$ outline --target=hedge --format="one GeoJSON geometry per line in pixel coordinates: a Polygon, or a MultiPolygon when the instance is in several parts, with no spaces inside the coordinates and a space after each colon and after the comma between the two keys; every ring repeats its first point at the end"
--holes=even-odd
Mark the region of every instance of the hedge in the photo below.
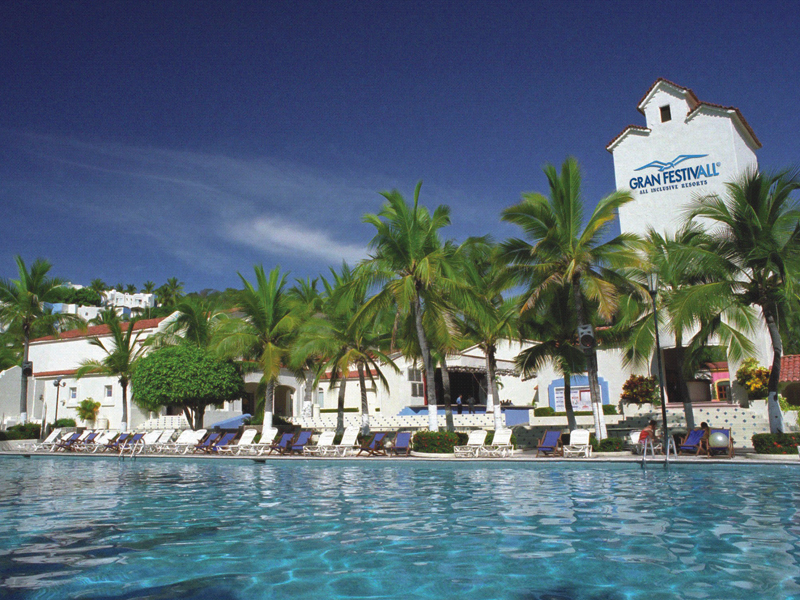
{"type": "Polygon", "coordinates": [[[752,440],[753,446],[758,454],[797,454],[797,448],[800,444],[800,433],[790,433],[776,434],[763,433],[753,435],[752,440]]]}
{"type": "Polygon", "coordinates": [[[39,424],[31,423],[27,423],[23,425],[16,425],[9,428],[5,431],[0,431],[0,441],[11,440],[34,439],[39,439],[41,428],[39,424]]]}
{"type": "MultiPolygon", "coordinates": [[[[534,409],[534,416],[537,417],[564,416],[567,414],[565,411],[557,412],[551,407],[540,407],[534,409]]],[[[618,414],[616,405],[604,404],[603,407],[603,415],[614,415],[618,414]]],[[[593,411],[575,411],[574,416],[589,416],[593,415],[593,411]]]]}
{"type": "Polygon", "coordinates": [[[594,452],[623,452],[628,450],[625,446],[625,439],[621,438],[611,437],[599,441],[593,436],[591,436],[590,443],[594,452]]]}
{"type": "Polygon", "coordinates": [[[420,431],[413,436],[413,449],[418,452],[427,453],[441,453],[452,454],[454,445],[466,445],[468,438],[468,434],[459,432],[436,432],[420,431]]]}

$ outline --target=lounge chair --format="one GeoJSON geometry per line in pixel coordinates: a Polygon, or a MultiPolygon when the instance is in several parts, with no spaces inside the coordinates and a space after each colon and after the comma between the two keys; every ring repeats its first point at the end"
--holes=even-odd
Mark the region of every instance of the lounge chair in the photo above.
{"type": "Polygon", "coordinates": [[[295,435],[292,431],[292,433],[283,433],[277,441],[273,441],[270,445],[266,451],[269,455],[274,451],[278,452],[279,454],[283,454],[287,451],[295,437],[295,435]]]}
{"type": "Polygon", "coordinates": [[[219,447],[224,446],[231,444],[238,434],[238,432],[230,432],[222,434],[219,438],[202,450],[209,454],[218,453],[219,447]]]}
{"type": "Polygon", "coordinates": [[[194,454],[199,451],[204,452],[211,446],[216,443],[218,439],[223,435],[217,432],[211,432],[203,441],[196,444],[193,450],[194,454]]]}
{"type": "Polygon", "coordinates": [[[145,434],[144,432],[131,435],[117,445],[117,449],[120,455],[127,451],[130,451],[131,455],[134,455],[140,447],[145,434]]]}
{"type": "Polygon", "coordinates": [[[163,432],[162,430],[154,430],[144,434],[144,435],[138,443],[135,452],[140,454],[144,452],[148,452],[157,447],[158,442],[160,439],[163,432]]]}
{"type": "Polygon", "coordinates": [[[48,451],[56,442],[61,434],[62,430],[61,428],[57,428],[52,430],[50,434],[41,442],[34,442],[31,447],[31,451],[48,451]]]}
{"type": "Polygon", "coordinates": [[[732,459],[735,454],[732,437],[730,429],[711,429],[709,440],[708,455],[710,457],[717,455],[727,455],[727,457],[732,459]],[[712,447],[710,442],[711,438],[716,433],[724,434],[728,439],[728,444],[726,447],[718,448],[712,447]]]}
{"type": "Polygon", "coordinates": [[[340,443],[335,446],[334,453],[337,456],[345,456],[348,454],[355,454],[360,448],[358,441],[359,427],[352,426],[345,429],[340,443]]]}
{"type": "Polygon", "coordinates": [[[482,446],[479,451],[479,456],[496,457],[509,457],[513,450],[511,443],[512,430],[508,429],[501,429],[495,431],[493,439],[491,444],[482,446]]]}
{"type": "Polygon", "coordinates": [[[70,451],[84,451],[94,445],[96,439],[100,436],[101,432],[99,431],[91,431],[87,435],[80,438],[71,446],[70,451]]]}
{"type": "Polygon", "coordinates": [[[313,432],[310,430],[302,430],[297,436],[297,437],[284,452],[287,454],[303,454],[305,446],[310,442],[313,432]]]}
{"type": "Polygon", "coordinates": [[[106,445],[112,442],[120,433],[115,430],[107,430],[102,432],[96,437],[94,439],[92,444],[86,444],[81,447],[81,451],[93,453],[101,452],[106,450],[106,445]]]}
{"type": "Polygon", "coordinates": [[[575,429],[570,434],[570,444],[563,447],[563,457],[580,457],[582,456],[587,458],[591,457],[592,448],[590,444],[590,434],[589,430],[581,429],[575,429]]]}
{"type": "Polygon", "coordinates": [[[57,441],[50,451],[53,452],[61,450],[67,451],[72,449],[73,445],[77,443],[79,439],[83,436],[88,436],[88,430],[85,435],[81,433],[75,432],[57,441]]]}
{"type": "Polygon", "coordinates": [[[357,454],[360,455],[365,452],[370,456],[386,456],[386,451],[383,447],[387,433],[383,432],[378,432],[373,437],[369,443],[361,446],[357,454]]]}
{"type": "Polygon", "coordinates": [[[207,430],[205,429],[200,429],[195,431],[191,430],[185,430],[174,443],[165,445],[160,451],[186,454],[194,450],[206,434],[207,430]]]}
{"type": "Polygon", "coordinates": [[[240,455],[244,448],[253,445],[253,441],[258,432],[256,429],[245,429],[237,444],[221,444],[217,446],[217,452],[224,454],[232,454],[235,452],[240,455]]]}
{"type": "Polygon", "coordinates": [[[250,443],[242,444],[241,441],[238,445],[237,454],[246,454],[259,455],[265,452],[268,452],[278,433],[277,428],[270,428],[261,434],[260,442],[251,441],[250,443]]]}
{"type": "Polygon", "coordinates": [[[487,431],[482,429],[478,429],[470,432],[467,443],[466,445],[458,446],[454,446],[454,456],[458,458],[473,457],[478,457],[480,450],[483,446],[487,435],[487,431]]]}
{"type": "Polygon", "coordinates": [[[405,432],[398,432],[395,437],[394,441],[388,449],[388,453],[391,454],[409,456],[411,448],[411,441],[412,433],[407,431],[405,432]]]}
{"type": "Polygon", "coordinates": [[[175,432],[175,429],[165,429],[162,434],[152,450],[156,452],[160,452],[163,445],[170,443],[175,432]]]}
{"type": "Polygon", "coordinates": [[[333,430],[328,430],[322,432],[315,446],[306,445],[303,449],[303,454],[310,455],[323,456],[334,453],[336,448],[333,443],[335,438],[336,432],[333,430]]]}
{"type": "Polygon", "coordinates": [[[546,456],[558,456],[563,455],[562,447],[561,432],[556,430],[546,430],[537,447],[537,458],[542,453],[546,456]]]}
{"type": "Polygon", "coordinates": [[[703,447],[702,441],[703,441],[704,429],[694,429],[689,431],[678,448],[679,454],[699,455],[703,447]]]}

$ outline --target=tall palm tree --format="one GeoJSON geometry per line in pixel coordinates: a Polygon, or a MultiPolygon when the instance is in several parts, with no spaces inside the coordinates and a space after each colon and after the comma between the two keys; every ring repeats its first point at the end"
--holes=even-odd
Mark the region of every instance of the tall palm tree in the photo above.
{"type": "Polygon", "coordinates": [[[145,282],[144,283],[141,289],[141,292],[146,293],[153,293],[155,289],[155,282],[149,280],[145,282]]]}
{"type": "Polygon", "coordinates": [[[710,221],[717,254],[728,261],[736,274],[735,278],[699,286],[688,302],[708,303],[716,299],[723,302],[734,301],[744,306],[756,305],[759,309],[771,340],[773,358],[768,385],[768,403],[771,433],[784,432],[784,426],[778,399],[778,386],[783,348],[780,332],[781,324],[796,295],[796,288],[800,272],[800,208],[797,197],[792,195],[800,188],[798,173],[785,171],[774,174],[751,170],[736,181],[726,184],[726,196],[712,195],[696,199],[687,210],[687,219],[701,218],[710,221]]]}
{"type": "Polygon", "coordinates": [[[280,374],[281,367],[288,364],[290,345],[298,323],[297,317],[292,313],[285,289],[287,275],[280,272],[280,267],[275,267],[267,277],[262,266],[254,267],[256,282],[255,287],[240,274],[244,289],[239,292],[239,309],[243,316],[224,321],[218,333],[217,349],[224,356],[254,361],[263,374],[262,381],[265,387],[265,401],[263,426],[265,430],[272,427],[275,388],[280,374]]]}
{"type": "Polygon", "coordinates": [[[331,387],[340,381],[339,414],[337,420],[337,431],[343,431],[343,390],[350,369],[354,366],[358,374],[360,387],[362,424],[362,434],[367,435],[370,427],[367,388],[367,377],[374,386],[376,377],[388,390],[388,384],[381,369],[381,365],[390,367],[399,372],[394,362],[383,350],[388,344],[390,333],[380,326],[381,315],[376,315],[372,321],[356,316],[366,297],[366,286],[357,281],[347,264],[343,264],[339,273],[332,270],[333,279],[332,283],[323,278],[327,299],[324,315],[317,315],[308,320],[301,332],[293,352],[301,357],[312,355],[328,357],[320,367],[320,374],[331,370],[331,387]],[[355,286],[357,291],[347,287],[355,286]]]}
{"type": "Polygon", "coordinates": [[[19,278],[15,280],[0,279],[0,321],[8,328],[9,332],[15,334],[22,346],[22,365],[20,401],[20,423],[27,423],[27,398],[28,378],[32,372],[28,367],[29,359],[29,345],[32,333],[38,333],[44,335],[57,333],[58,329],[68,326],[82,326],[82,322],[76,315],[52,314],[44,307],[44,302],[55,302],[63,291],[61,279],[47,277],[51,267],[50,263],[42,259],[36,259],[29,270],[20,256],[15,256],[19,278]]]}
{"type": "MultiPolygon", "coordinates": [[[[295,280],[297,284],[291,288],[287,294],[292,311],[298,319],[298,331],[304,327],[308,322],[321,314],[323,309],[324,299],[317,287],[318,279],[295,280]]],[[[304,383],[304,389],[301,413],[304,418],[312,418],[313,395],[316,376],[323,361],[321,356],[314,353],[305,354],[292,350],[292,367],[296,370],[298,379],[302,379],[304,383]]]]}
{"type": "Polygon", "coordinates": [[[136,285],[134,284],[127,284],[125,287],[125,293],[130,294],[136,294],[138,289],[136,285]]]}
{"type": "MultiPolygon", "coordinates": [[[[633,199],[629,191],[617,191],[600,200],[588,220],[584,224],[584,202],[581,190],[581,174],[576,160],[570,156],[563,164],[560,175],[551,164],[544,168],[549,184],[549,197],[539,193],[523,194],[523,201],[502,211],[502,220],[521,227],[527,239],[510,239],[503,244],[504,255],[518,281],[528,287],[528,296],[523,306],[523,312],[534,307],[541,296],[553,287],[569,285],[572,291],[578,327],[590,326],[591,320],[585,309],[588,300],[596,302],[599,316],[608,322],[617,309],[621,288],[625,283],[615,269],[635,265],[639,259],[633,250],[641,243],[637,235],[624,233],[604,242],[604,237],[619,208],[633,199]]],[[[606,435],[598,377],[596,347],[586,348],[588,372],[597,439],[605,439],[606,435]]]]}
{"type": "Polygon", "coordinates": [[[108,285],[101,279],[97,278],[90,281],[90,288],[102,295],[102,293],[108,289],[108,285]]]}
{"type": "Polygon", "coordinates": [[[101,349],[107,355],[99,360],[84,360],[80,365],[76,373],[78,379],[88,375],[103,375],[116,377],[122,388],[122,414],[120,427],[123,432],[127,430],[128,420],[128,401],[127,392],[129,383],[137,362],[147,350],[146,346],[139,343],[140,331],[134,334],[136,323],[139,319],[133,318],[127,322],[122,322],[117,318],[113,318],[109,316],[105,323],[108,327],[111,338],[110,343],[97,336],[90,339],[90,344],[101,349]]]}
{"type": "Polygon", "coordinates": [[[215,335],[221,323],[226,317],[226,313],[220,310],[214,301],[195,296],[187,296],[174,307],[174,313],[169,319],[162,332],[148,338],[148,345],[153,345],[158,347],[182,344],[186,344],[209,350],[213,344],[215,335]]]}
{"type": "Polygon", "coordinates": [[[452,263],[452,247],[441,242],[439,230],[450,223],[450,209],[442,204],[431,213],[419,204],[419,194],[422,182],[415,187],[413,207],[409,205],[398,191],[381,193],[387,201],[379,213],[364,215],[363,221],[374,226],[377,232],[369,244],[374,254],[360,266],[370,281],[380,285],[382,289],[364,304],[361,313],[369,319],[380,310],[394,306],[399,312],[413,317],[426,377],[426,397],[429,409],[429,429],[438,432],[437,406],[434,381],[434,372],[428,340],[423,323],[424,312],[441,300],[441,295],[457,296],[460,292],[455,269],[452,263]]]}

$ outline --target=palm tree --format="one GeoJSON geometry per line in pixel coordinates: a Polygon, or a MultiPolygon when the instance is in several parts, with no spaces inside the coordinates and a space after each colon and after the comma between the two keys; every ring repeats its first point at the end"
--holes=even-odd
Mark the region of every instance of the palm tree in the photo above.
{"type": "Polygon", "coordinates": [[[108,288],[107,284],[101,279],[97,278],[98,279],[93,279],[90,283],[90,288],[102,295],[108,288]]]}
{"type": "MultiPolygon", "coordinates": [[[[614,268],[633,266],[639,260],[634,251],[641,241],[633,234],[623,233],[606,242],[602,240],[619,207],[633,200],[629,191],[617,191],[601,199],[585,224],[580,170],[575,159],[570,157],[563,163],[560,176],[551,164],[544,168],[550,187],[550,197],[537,193],[523,194],[522,202],[503,211],[502,220],[520,226],[527,239],[510,239],[503,244],[504,256],[518,282],[528,286],[528,296],[523,306],[523,312],[534,307],[541,296],[554,287],[570,285],[578,327],[590,326],[591,321],[586,311],[586,301],[596,302],[599,316],[608,322],[618,307],[620,289],[625,283],[614,268]]],[[[606,435],[598,377],[596,347],[586,348],[588,372],[597,439],[604,439],[606,435]]]]}
{"type": "Polygon", "coordinates": [[[450,223],[450,209],[442,204],[432,214],[424,207],[419,206],[419,194],[422,182],[415,187],[413,207],[409,205],[398,191],[381,193],[387,201],[378,214],[365,214],[363,221],[374,226],[377,231],[370,243],[373,255],[360,266],[368,280],[382,286],[381,290],[364,304],[360,315],[369,319],[381,310],[394,306],[399,312],[413,317],[426,377],[426,397],[429,409],[429,427],[431,431],[438,431],[434,373],[429,343],[423,323],[423,314],[439,302],[442,294],[457,298],[461,292],[452,260],[452,248],[441,241],[438,230],[450,223]]]}
{"type": "Polygon", "coordinates": [[[52,314],[44,308],[44,302],[55,302],[62,291],[62,280],[46,276],[51,268],[50,263],[42,259],[35,260],[29,271],[20,256],[15,256],[19,278],[15,280],[0,279],[0,321],[8,328],[9,332],[15,334],[22,347],[22,365],[20,401],[20,423],[27,423],[27,398],[28,378],[32,373],[32,367],[29,367],[29,344],[32,333],[51,334],[66,326],[81,326],[83,322],[76,315],[52,314]]]}
{"type": "Polygon", "coordinates": [[[144,283],[141,289],[141,292],[146,293],[153,293],[155,289],[155,282],[149,280],[145,282],[144,283]]]}
{"type": "Polygon", "coordinates": [[[522,351],[516,358],[515,362],[525,377],[534,377],[545,365],[552,364],[564,380],[564,401],[570,432],[578,428],[571,399],[571,375],[586,371],[586,356],[580,347],[576,333],[577,326],[575,312],[571,305],[571,290],[569,286],[561,286],[540,297],[534,309],[527,311],[520,323],[521,337],[538,342],[522,351]]]}
{"type": "Polygon", "coordinates": [[[138,319],[133,318],[126,323],[109,316],[105,323],[109,329],[112,345],[108,345],[99,336],[91,338],[89,343],[105,352],[106,356],[99,360],[83,360],[75,375],[79,379],[88,375],[102,375],[116,377],[122,388],[122,406],[121,431],[126,431],[128,423],[128,404],[127,391],[130,380],[137,361],[146,353],[146,347],[138,342],[142,331],[134,334],[135,326],[138,319]]]}
{"type": "MultiPolygon", "coordinates": [[[[324,299],[317,287],[318,279],[308,279],[302,280],[296,279],[296,285],[289,290],[288,295],[291,309],[298,319],[298,329],[302,329],[310,320],[320,315],[323,309],[324,299]]],[[[292,352],[292,366],[297,372],[298,379],[302,379],[304,383],[304,392],[301,413],[304,418],[311,418],[316,375],[323,361],[322,357],[312,352],[306,355],[296,351],[296,346],[292,352]]]]}
{"type": "Polygon", "coordinates": [[[125,293],[132,295],[136,293],[137,293],[137,286],[134,284],[127,284],[125,287],[125,293]]]}
{"type": "Polygon", "coordinates": [[[376,377],[388,390],[388,384],[381,369],[381,363],[400,372],[394,362],[382,349],[388,344],[390,333],[380,326],[381,315],[376,315],[372,321],[358,317],[358,310],[365,300],[366,288],[362,281],[357,281],[346,262],[338,273],[332,270],[333,283],[323,278],[327,298],[325,314],[312,317],[302,329],[293,352],[300,357],[312,355],[328,357],[320,369],[320,374],[331,371],[331,387],[340,381],[340,389],[337,431],[343,431],[344,387],[351,367],[355,366],[359,377],[361,401],[362,434],[368,435],[370,426],[366,378],[374,385],[376,377]]]}
{"type": "Polygon", "coordinates": [[[216,332],[219,328],[221,321],[226,318],[226,313],[220,310],[213,301],[194,296],[188,296],[175,306],[174,313],[169,319],[162,332],[148,338],[148,345],[153,345],[159,347],[186,344],[209,350],[213,344],[216,332]]]}
{"type": "Polygon", "coordinates": [[[218,336],[217,348],[222,355],[232,358],[241,358],[254,361],[263,374],[262,381],[265,385],[265,400],[263,426],[265,430],[272,427],[272,419],[275,389],[280,373],[281,367],[288,363],[290,345],[298,324],[297,317],[292,313],[285,289],[287,275],[280,272],[280,267],[275,267],[267,277],[262,266],[254,267],[256,279],[255,287],[240,274],[244,289],[239,292],[239,309],[244,317],[229,319],[221,324],[218,336]]]}
{"type": "Polygon", "coordinates": [[[796,295],[796,287],[800,273],[800,209],[797,198],[791,195],[800,188],[798,173],[785,171],[774,174],[752,171],[741,176],[737,181],[726,184],[727,192],[725,197],[712,195],[696,199],[687,210],[687,219],[706,218],[711,224],[717,254],[729,262],[737,277],[699,286],[691,298],[685,300],[701,304],[717,302],[736,302],[744,306],[754,305],[759,307],[772,344],[773,358],[768,385],[768,403],[771,433],[784,432],[783,420],[778,401],[778,386],[783,348],[780,332],[781,324],[796,295]]]}

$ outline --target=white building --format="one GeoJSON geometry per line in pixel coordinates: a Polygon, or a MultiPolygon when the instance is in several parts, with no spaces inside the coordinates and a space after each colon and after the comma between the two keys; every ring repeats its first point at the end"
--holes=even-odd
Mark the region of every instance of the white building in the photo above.
{"type": "Polygon", "coordinates": [[[155,307],[156,303],[155,294],[149,293],[140,293],[130,294],[113,290],[109,290],[102,293],[106,306],[118,308],[123,307],[132,310],[138,309],[142,310],[155,307]]]}

